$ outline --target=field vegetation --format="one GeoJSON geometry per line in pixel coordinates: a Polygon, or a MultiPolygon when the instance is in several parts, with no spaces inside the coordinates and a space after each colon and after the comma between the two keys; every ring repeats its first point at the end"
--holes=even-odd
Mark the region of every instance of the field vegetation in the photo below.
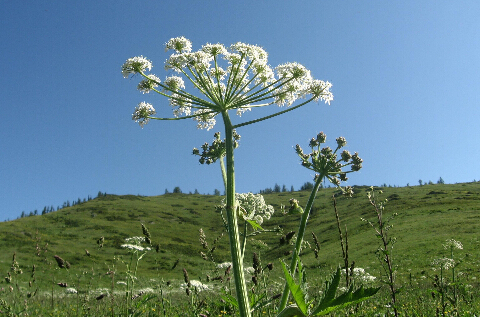
{"type": "MultiPolygon", "coordinates": [[[[223,196],[172,193],[152,197],[128,195],[120,196],[107,194],[85,202],[41,215],[35,215],[0,223],[0,272],[5,275],[0,286],[0,311],[6,316],[235,316],[233,279],[229,270],[230,252],[224,217],[218,207],[223,196]],[[127,240],[133,237],[142,237],[141,241],[127,240]]],[[[478,316],[480,312],[479,286],[480,270],[480,239],[478,227],[480,216],[480,182],[457,184],[429,184],[418,186],[375,188],[375,198],[388,200],[383,211],[385,219],[396,214],[389,224],[389,237],[393,239],[390,255],[396,279],[396,306],[399,316],[478,316]],[[462,249],[444,248],[447,240],[461,242],[462,249]],[[452,259],[452,267],[442,264],[441,259],[452,259]]],[[[356,285],[383,287],[371,299],[336,312],[331,316],[385,316],[393,314],[387,278],[377,251],[383,244],[370,225],[360,218],[376,223],[378,215],[366,195],[372,190],[369,186],[355,186],[353,198],[342,197],[338,188],[319,189],[310,217],[301,258],[308,284],[304,284],[310,299],[321,297],[325,282],[338,267],[344,268],[346,251],[356,285]],[[333,196],[335,196],[340,227],[333,208],[333,196]],[[343,252],[339,236],[339,226],[342,230],[343,252]]],[[[261,224],[265,232],[248,236],[245,253],[248,287],[254,301],[269,303],[264,306],[258,305],[254,316],[273,316],[279,299],[274,299],[282,290],[284,275],[280,260],[289,262],[300,216],[283,214],[281,206],[288,205],[291,198],[297,199],[304,206],[310,192],[306,191],[264,193],[265,201],[276,209],[273,217],[261,224]]]]}

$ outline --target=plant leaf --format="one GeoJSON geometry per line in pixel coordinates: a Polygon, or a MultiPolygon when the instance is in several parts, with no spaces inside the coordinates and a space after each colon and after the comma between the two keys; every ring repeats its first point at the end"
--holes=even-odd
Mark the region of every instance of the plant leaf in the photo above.
{"type": "Polygon", "coordinates": [[[284,271],[286,281],[292,295],[297,305],[297,308],[301,311],[303,315],[307,315],[307,306],[305,300],[305,294],[304,294],[302,289],[301,289],[300,285],[296,284],[293,278],[290,273],[286,267],[286,265],[282,260],[281,264],[284,271]]]}
{"type": "Polygon", "coordinates": [[[225,293],[220,297],[224,300],[224,301],[228,303],[238,309],[238,304],[236,298],[229,294],[225,293]]]}
{"type": "Polygon", "coordinates": [[[252,226],[254,230],[259,230],[263,231],[264,230],[256,221],[252,220],[250,220],[246,219],[247,222],[252,226]]]}
{"type": "Polygon", "coordinates": [[[279,313],[276,317],[308,317],[295,305],[292,305],[288,306],[279,313]]]}
{"type": "Polygon", "coordinates": [[[317,307],[312,314],[314,316],[319,316],[327,314],[337,309],[345,307],[349,305],[355,304],[367,299],[372,296],[376,294],[380,288],[365,288],[362,286],[354,292],[353,289],[353,283],[350,287],[348,291],[339,296],[335,298],[334,296],[336,291],[338,287],[340,275],[340,268],[338,268],[330,283],[327,282],[327,290],[325,296],[317,307]]]}

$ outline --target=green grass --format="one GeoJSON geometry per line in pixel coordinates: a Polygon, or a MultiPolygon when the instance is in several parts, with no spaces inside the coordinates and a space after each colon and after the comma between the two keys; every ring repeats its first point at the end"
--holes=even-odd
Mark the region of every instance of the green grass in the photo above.
{"type": "MultiPolygon", "coordinates": [[[[126,237],[142,236],[141,223],[145,224],[151,233],[153,244],[159,244],[159,252],[151,251],[139,262],[137,288],[178,289],[183,279],[182,269],[187,268],[191,279],[205,282],[207,273],[212,277],[224,274],[214,270],[215,265],[202,259],[199,253],[203,250],[199,240],[199,229],[203,228],[210,246],[225,231],[221,215],[214,209],[223,197],[186,194],[167,194],[159,196],[149,197],[127,195],[123,196],[109,195],[43,215],[26,217],[0,224],[0,271],[6,276],[12,264],[12,256],[16,252],[16,259],[24,273],[13,277],[19,286],[19,292],[26,293],[38,287],[40,293],[47,299],[52,289],[52,283],[66,282],[85,292],[95,292],[100,288],[111,289],[112,279],[106,272],[116,270],[115,281],[125,280],[126,263],[131,259],[128,253],[120,247],[126,237]],[[58,255],[71,264],[70,270],[59,270],[53,256],[58,255]],[[35,283],[29,287],[32,265],[36,266],[35,283]],[[97,240],[104,236],[104,247],[99,247],[97,240]],[[169,280],[172,286],[166,286],[169,280]]],[[[463,250],[457,250],[455,256],[463,261],[457,270],[462,273],[460,280],[478,290],[478,283],[474,278],[480,278],[480,238],[478,228],[480,213],[480,183],[441,184],[395,188],[381,188],[384,193],[378,197],[389,199],[385,211],[386,216],[397,213],[390,234],[397,239],[394,249],[394,263],[398,270],[398,284],[409,288],[410,292],[400,293],[399,302],[405,308],[424,305],[432,308],[430,292],[434,272],[431,266],[432,259],[447,255],[442,246],[445,240],[453,238],[463,243],[463,250]]],[[[319,190],[307,228],[306,240],[313,246],[312,231],[317,235],[321,247],[318,260],[314,256],[313,249],[306,247],[302,253],[302,260],[306,268],[312,292],[321,287],[324,280],[338,265],[343,263],[331,196],[339,191],[331,188],[319,190]]],[[[356,194],[351,198],[337,197],[337,205],[341,221],[348,229],[349,260],[373,275],[379,277],[381,268],[375,255],[379,242],[371,228],[360,220],[360,216],[374,221],[376,215],[366,197],[369,186],[355,187],[356,194]]],[[[245,255],[246,266],[252,266],[252,252],[260,253],[263,265],[273,262],[274,268],[269,277],[271,288],[280,284],[281,270],[278,259],[287,259],[292,245],[280,245],[281,233],[263,233],[250,238],[245,255]]],[[[276,214],[262,225],[264,229],[282,228],[284,234],[298,229],[299,216],[288,216],[280,214],[280,205],[288,205],[289,198],[295,198],[304,205],[309,195],[308,191],[265,194],[265,201],[275,207],[276,214]]],[[[228,237],[225,233],[218,241],[213,255],[216,263],[230,262],[228,237]]],[[[364,307],[372,313],[385,303],[385,294],[357,308],[364,307]]],[[[2,280],[0,297],[11,303],[13,299],[8,293],[9,284],[2,280]]],[[[182,293],[169,292],[173,302],[179,303],[187,297],[182,293]]],[[[213,296],[214,311],[223,309],[217,297],[213,296]]],[[[55,295],[65,291],[55,285],[55,295]]],[[[78,300],[72,299],[69,303],[77,308],[78,300]]],[[[112,306],[106,301],[105,310],[112,306]]],[[[115,291],[121,291],[121,287],[115,286],[115,291]]],[[[56,300],[54,306],[63,303],[56,300]]],[[[72,309],[63,307],[58,310],[72,309]]]]}

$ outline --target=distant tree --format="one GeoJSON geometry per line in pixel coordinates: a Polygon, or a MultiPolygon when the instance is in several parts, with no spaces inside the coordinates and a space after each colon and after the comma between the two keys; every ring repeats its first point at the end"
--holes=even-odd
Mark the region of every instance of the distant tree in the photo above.
{"type": "Polygon", "coordinates": [[[285,183],[282,187],[282,192],[287,192],[287,189],[285,183]]]}
{"type": "Polygon", "coordinates": [[[290,191],[290,192],[294,192],[294,186],[292,184],[290,191]]]}
{"type": "Polygon", "coordinates": [[[434,184],[433,183],[431,180],[427,183],[430,185],[434,184]]]}
{"type": "Polygon", "coordinates": [[[276,183],[275,182],[274,188],[274,192],[279,193],[281,191],[281,187],[276,183]]]}
{"type": "Polygon", "coordinates": [[[409,187],[410,186],[408,182],[406,186],[409,187]]]}
{"type": "Polygon", "coordinates": [[[181,190],[180,187],[177,186],[173,189],[173,193],[178,194],[183,192],[181,190]]]}
{"type": "Polygon", "coordinates": [[[167,188],[165,190],[165,194],[169,194],[169,192],[167,188]]]}
{"type": "Polygon", "coordinates": [[[97,195],[97,198],[104,196],[102,192],[100,190],[97,195]]]}
{"type": "Polygon", "coordinates": [[[312,190],[314,186],[314,184],[310,182],[306,182],[301,186],[300,190],[312,190]]]}
{"type": "Polygon", "coordinates": [[[220,194],[220,190],[216,189],[214,191],[214,195],[219,196],[220,196],[221,192],[220,194]]]}
{"type": "Polygon", "coordinates": [[[263,194],[268,194],[273,193],[273,192],[272,188],[265,188],[262,193],[262,190],[261,193],[263,194]]]}
{"type": "Polygon", "coordinates": [[[36,208],[34,211],[34,215],[38,215],[38,210],[36,208]]]}
{"type": "Polygon", "coordinates": [[[437,184],[444,184],[445,183],[442,177],[441,176],[437,182],[437,184]]]}
{"type": "Polygon", "coordinates": [[[20,218],[24,218],[26,216],[25,211],[22,211],[20,218]]]}
{"type": "Polygon", "coordinates": [[[420,178],[419,181],[418,181],[420,186],[422,186],[423,182],[420,178]]]}

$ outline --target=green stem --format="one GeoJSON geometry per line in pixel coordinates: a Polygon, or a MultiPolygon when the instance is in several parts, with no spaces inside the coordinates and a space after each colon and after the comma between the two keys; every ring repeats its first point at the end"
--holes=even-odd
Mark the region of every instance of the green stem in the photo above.
{"type": "Polygon", "coordinates": [[[226,139],[225,143],[226,149],[227,176],[226,197],[226,210],[230,247],[232,259],[233,271],[235,282],[237,301],[240,314],[241,317],[250,317],[251,315],[243,269],[243,258],[241,252],[240,239],[238,229],[237,213],[235,203],[235,183],[234,162],[234,158],[233,154],[234,150],[233,139],[233,128],[227,111],[223,111],[222,114],[225,127],[225,133],[226,139]]]}
{"type": "Polygon", "coordinates": [[[314,99],[315,98],[312,98],[300,104],[282,111],[254,120],[238,124],[232,127],[235,128],[236,128],[247,125],[262,121],[266,120],[285,113],[291,111],[300,107],[308,103],[314,99]]]}
{"type": "Polygon", "coordinates": [[[224,183],[224,187],[226,191],[227,185],[227,176],[225,167],[225,163],[223,157],[224,156],[220,157],[220,162],[222,177],[224,183]]]}
{"type": "MultiPolygon", "coordinates": [[[[292,258],[290,266],[290,273],[293,277],[295,274],[297,264],[306,227],[310,212],[318,190],[325,175],[319,175],[316,181],[312,190],[308,201],[301,218],[300,226],[298,232],[294,253],[292,254],[292,258]]],[[[289,288],[286,282],[285,285],[280,304],[278,310],[279,314],[285,308],[288,300],[289,294],[289,288]]]]}

